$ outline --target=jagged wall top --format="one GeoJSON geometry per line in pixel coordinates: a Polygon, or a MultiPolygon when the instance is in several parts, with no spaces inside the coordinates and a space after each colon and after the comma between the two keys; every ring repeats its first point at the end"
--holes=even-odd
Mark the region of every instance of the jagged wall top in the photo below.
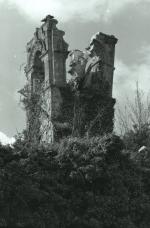
{"type": "Polygon", "coordinates": [[[113,80],[114,66],[115,44],[117,43],[117,39],[113,36],[107,35],[99,32],[94,35],[91,39],[89,47],[83,52],[79,50],[73,50],[70,54],[70,67],[71,67],[69,71],[74,78],[76,78],[76,82],[78,81],[79,87],[83,89],[87,89],[91,88],[96,89],[99,91],[101,87],[102,82],[106,81],[109,92],[110,97],[112,93],[113,80]],[[79,83],[80,80],[81,83],[79,83]]]}
{"type": "Polygon", "coordinates": [[[40,54],[40,60],[44,62],[45,74],[45,79],[49,81],[48,84],[65,84],[66,80],[65,63],[68,53],[68,44],[64,41],[63,37],[65,33],[64,31],[60,30],[55,26],[58,22],[53,16],[49,15],[41,21],[43,22],[43,23],[40,28],[36,28],[36,32],[35,30],[34,36],[27,44],[27,65],[25,69],[25,70],[30,79],[30,74],[28,75],[28,73],[34,70],[35,68],[35,61],[36,53],[39,52],[40,54]],[[58,60],[59,62],[59,67],[58,64],[58,60]]]}

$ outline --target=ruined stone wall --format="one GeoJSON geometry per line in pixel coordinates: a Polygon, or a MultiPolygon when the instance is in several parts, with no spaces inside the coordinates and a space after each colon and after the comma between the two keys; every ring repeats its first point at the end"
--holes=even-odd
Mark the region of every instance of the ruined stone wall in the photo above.
{"type": "Polygon", "coordinates": [[[27,64],[25,70],[27,81],[26,86],[20,91],[23,96],[27,115],[27,129],[30,142],[51,143],[69,135],[78,136],[90,136],[102,134],[113,131],[113,123],[115,99],[112,98],[112,91],[114,67],[115,45],[117,40],[114,36],[110,36],[102,33],[98,33],[92,37],[89,47],[83,52],[79,50],[71,51],[70,54],[70,68],[69,72],[72,76],[71,80],[67,83],[66,80],[66,59],[68,55],[68,44],[64,41],[63,37],[65,33],[56,27],[57,21],[53,16],[48,15],[47,17],[42,20],[43,23],[40,28],[37,28],[32,39],[27,45],[27,64]]]}
{"type": "Polygon", "coordinates": [[[79,50],[75,50],[70,53],[70,69],[69,71],[72,76],[72,82],[74,91],[75,107],[73,126],[73,135],[77,136],[81,136],[88,135],[88,136],[101,135],[112,131],[113,129],[114,109],[115,99],[112,98],[112,93],[113,79],[114,67],[115,45],[117,40],[114,36],[110,36],[102,33],[96,33],[92,38],[89,46],[83,53],[79,50]]]}
{"type": "Polygon", "coordinates": [[[43,23],[40,28],[36,28],[34,36],[31,40],[27,45],[27,64],[25,70],[26,75],[27,79],[27,85],[29,89],[26,99],[26,103],[32,103],[32,108],[31,105],[26,105],[27,117],[27,127],[29,134],[29,138],[35,141],[39,142],[46,142],[50,143],[54,141],[54,122],[57,122],[57,118],[59,118],[61,114],[62,96],[61,98],[60,88],[66,87],[66,66],[65,64],[68,53],[68,44],[64,41],[63,37],[65,33],[56,27],[57,21],[54,17],[49,15],[44,19],[42,21],[43,23]],[[36,102],[32,102],[36,96],[36,102]]]}

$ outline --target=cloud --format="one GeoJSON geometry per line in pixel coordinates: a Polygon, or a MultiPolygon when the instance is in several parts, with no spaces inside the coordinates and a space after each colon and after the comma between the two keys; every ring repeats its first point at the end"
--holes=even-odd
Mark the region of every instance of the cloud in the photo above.
{"type": "Polygon", "coordinates": [[[136,87],[136,82],[138,82],[139,88],[144,91],[147,95],[150,91],[150,86],[149,88],[150,82],[150,46],[143,46],[139,51],[139,56],[138,63],[130,65],[126,65],[122,60],[116,60],[116,71],[114,75],[114,88],[113,93],[114,91],[114,97],[116,97],[119,102],[119,103],[123,103],[127,96],[129,99],[133,97],[136,87]]]}
{"type": "Polygon", "coordinates": [[[0,53],[0,123],[1,131],[6,133],[9,137],[12,136],[23,129],[25,125],[25,114],[18,105],[19,101],[19,97],[17,91],[23,87],[25,79],[25,76],[23,72],[23,65],[26,61],[26,44],[32,35],[35,26],[21,13],[14,7],[10,7],[6,4],[0,4],[0,22],[1,20],[0,27],[1,32],[0,43],[0,48],[1,52],[0,53]],[[22,66],[22,71],[20,70],[20,66],[22,66]]]}
{"type": "Polygon", "coordinates": [[[2,132],[0,132],[0,143],[3,145],[7,145],[8,144],[12,145],[15,141],[15,138],[11,137],[13,138],[10,138],[7,136],[2,132]]]}
{"type": "MultiPolygon", "coordinates": [[[[94,21],[95,19],[99,19],[107,21],[108,20],[115,14],[128,4],[133,3],[137,4],[141,2],[143,2],[143,0],[103,0],[81,0],[49,0],[8,0],[10,7],[13,3],[20,7],[21,11],[22,10],[33,19],[40,19],[47,14],[52,14],[62,21],[67,21],[75,16],[77,16],[82,19],[86,21],[94,21]]],[[[0,0],[1,2],[5,0],[0,0]]]]}
{"type": "Polygon", "coordinates": [[[122,134],[122,129],[123,131],[122,125],[120,125],[121,115],[124,120],[128,122],[128,127],[131,127],[132,124],[129,121],[128,115],[130,111],[129,104],[134,104],[136,87],[136,83],[138,82],[138,86],[143,95],[141,100],[145,102],[145,106],[149,100],[150,96],[150,86],[149,88],[150,82],[150,46],[142,46],[139,51],[138,54],[139,59],[136,63],[129,65],[125,64],[122,59],[117,59],[116,62],[116,70],[114,76],[114,80],[113,97],[115,97],[117,102],[116,102],[115,123],[115,128],[114,128],[117,134],[122,134]],[[119,111],[120,109],[121,113],[120,115],[119,111]]]}
{"type": "Polygon", "coordinates": [[[114,97],[116,97],[118,101],[123,103],[123,98],[127,95],[132,96],[136,86],[136,82],[138,79],[144,91],[148,91],[149,83],[149,64],[150,60],[149,49],[150,32],[148,28],[150,17],[150,0],[83,0],[41,0],[0,0],[0,28],[1,32],[0,47],[1,51],[0,56],[0,121],[1,131],[6,133],[10,137],[20,131],[25,127],[25,114],[18,105],[18,98],[17,91],[23,87],[25,77],[20,70],[20,66],[26,62],[26,52],[25,48],[26,44],[32,37],[36,26],[40,26],[40,19],[44,17],[47,13],[53,14],[60,22],[58,27],[66,32],[65,39],[69,44],[69,49],[83,49],[87,46],[91,36],[98,31],[110,34],[114,34],[119,40],[116,46],[116,68],[114,78],[114,97]]]}

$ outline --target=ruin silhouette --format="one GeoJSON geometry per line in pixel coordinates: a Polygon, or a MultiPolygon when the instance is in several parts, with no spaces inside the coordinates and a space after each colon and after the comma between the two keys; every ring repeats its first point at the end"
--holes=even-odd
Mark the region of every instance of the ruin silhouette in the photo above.
{"type": "Polygon", "coordinates": [[[57,28],[56,25],[58,22],[53,16],[49,15],[42,20],[41,28],[36,28],[34,36],[27,44],[27,63],[25,68],[25,72],[27,80],[26,85],[20,91],[24,105],[26,110],[27,122],[26,128],[30,141],[44,143],[51,143],[69,135],[75,136],[77,137],[101,135],[112,131],[113,129],[114,108],[115,100],[112,95],[114,67],[115,47],[117,40],[114,36],[105,34],[100,32],[96,34],[92,37],[88,48],[84,51],[76,50],[68,51],[68,45],[63,38],[65,33],[57,28]],[[69,71],[71,78],[68,82],[66,79],[66,60],[69,56],[70,62],[69,71]]]}

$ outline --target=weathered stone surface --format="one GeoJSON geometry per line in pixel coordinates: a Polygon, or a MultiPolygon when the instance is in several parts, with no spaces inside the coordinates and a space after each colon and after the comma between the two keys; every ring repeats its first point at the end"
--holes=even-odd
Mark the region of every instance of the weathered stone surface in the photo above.
{"type": "Polygon", "coordinates": [[[27,129],[30,142],[31,141],[43,143],[51,143],[71,134],[75,136],[89,136],[98,135],[112,131],[113,127],[114,107],[115,101],[112,97],[112,90],[114,65],[115,45],[117,40],[114,36],[110,36],[102,33],[98,33],[92,37],[89,47],[83,52],[79,50],[70,51],[70,68],[69,72],[72,76],[72,79],[67,84],[66,79],[66,59],[68,55],[68,44],[64,41],[63,37],[65,33],[56,27],[57,21],[53,16],[49,15],[42,20],[43,23],[40,28],[36,28],[34,36],[27,45],[27,64],[25,70],[27,81],[26,86],[20,92],[24,97],[23,101],[25,105],[27,116],[27,129]]]}
{"type": "Polygon", "coordinates": [[[63,37],[65,33],[56,27],[57,21],[53,16],[49,15],[41,21],[44,22],[41,27],[36,29],[33,39],[27,44],[27,64],[25,70],[30,91],[27,96],[28,104],[35,95],[37,100],[38,101],[32,102],[32,106],[26,106],[27,116],[27,126],[29,134],[30,139],[36,141],[46,142],[50,143],[54,141],[55,136],[54,132],[55,128],[54,124],[61,115],[61,111],[62,99],[60,89],[66,86],[66,64],[65,64],[68,53],[68,44],[64,41],[63,37]]]}
{"type": "Polygon", "coordinates": [[[113,74],[114,68],[114,62],[115,46],[117,39],[113,36],[106,35],[102,33],[98,33],[92,37],[90,44],[86,51],[82,52],[79,50],[75,50],[70,53],[70,68],[69,72],[72,76],[72,79],[71,79],[75,96],[74,120],[73,125],[73,135],[77,136],[92,135],[98,135],[113,131],[114,105],[115,101],[112,97],[113,74]]]}
{"type": "Polygon", "coordinates": [[[73,77],[74,82],[80,84],[81,89],[89,89],[93,88],[95,91],[95,89],[99,91],[99,86],[104,79],[107,83],[109,87],[109,95],[112,96],[113,75],[114,69],[115,43],[116,45],[117,40],[114,36],[110,36],[102,33],[97,33],[97,34],[93,36],[91,40],[90,45],[84,52],[79,51],[81,50],[75,50],[69,53],[70,59],[70,68],[69,72],[73,77]]]}

